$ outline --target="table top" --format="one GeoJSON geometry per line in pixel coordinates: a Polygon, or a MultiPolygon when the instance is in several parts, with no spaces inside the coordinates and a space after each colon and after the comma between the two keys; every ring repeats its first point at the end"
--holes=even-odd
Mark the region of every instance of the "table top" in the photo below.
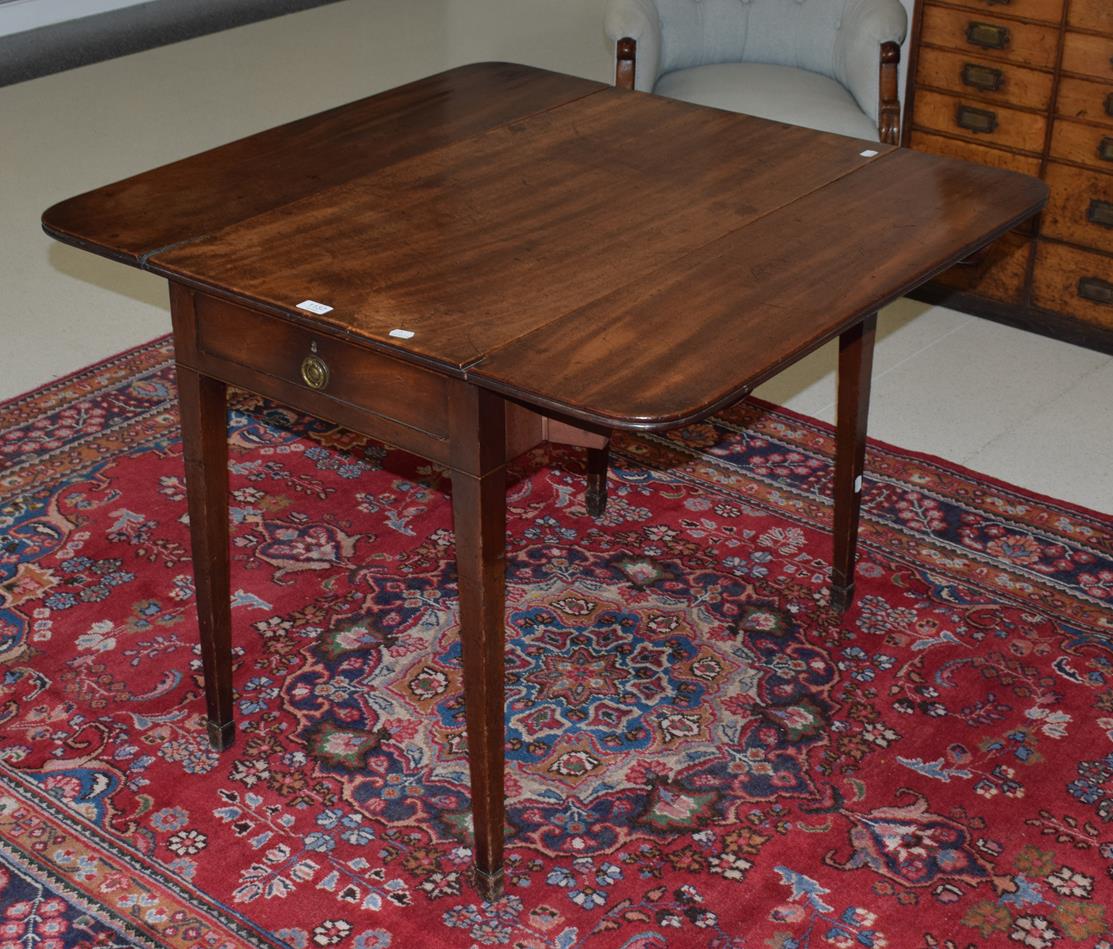
{"type": "Polygon", "coordinates": [[[692,105],[524,66],[488,63],[463,67],[276,128],[62,202],[43,214],[43,229],[60,240],[458,377],[572,418],[616,428],[663,429],[704,416],[1038,211],[1048,194],[1041,181],[1009,172],[692,105]],[[308,299],[333,308],[320,316],[298,308],[308,299]]]}

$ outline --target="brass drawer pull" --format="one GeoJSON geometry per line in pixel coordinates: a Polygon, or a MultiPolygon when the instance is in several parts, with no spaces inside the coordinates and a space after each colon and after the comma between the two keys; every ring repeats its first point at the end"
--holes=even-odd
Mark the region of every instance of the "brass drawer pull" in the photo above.
{"type": "Polygon", "coordinates": [[[1105,98],[1104,107],[1106,114],[1113,117],[1113,93],[1111,93],[1105,98]]]}
{"type": "Polygon", "coordinates": [[[992,111],[973,108],[961,104],[956,111],[956,124],[960,127],[976,133],[984,134],[993,133],[997,128],[998,122],[996,113],[992,111]]]}
{"type": "Polygon", "coordinates": [[[1002,50],[1006,49],[1009,43],[1010,35],[1007,27],[980,22],[972,21],[967,24],[966,38],[969,43],[984,48],[1002,50]]]}
{"type": "Polygon", "coordinates": [[[1098,154],[1099,158],[1105,161],[1113,162],[1113,137],[1107,137],[1102,139],[1098,147],[1098,154]]]}
{"type": "Polygon", "coordinates": [[[1108,228],[1113,228],[1113,204],[1102,200],[1092,199],[1088,208],[1086,217],[1089,222],[1108,228]]]}
{"type": "Polygon", "coordinates": [[[964,85],[984,91],[996,92],[1000,90],[1004,84],[1005,75],[1001,70],[967,62],[962,69],[961,77],[964,85]]]}
{"type": "Polygon", "coordinates": [[[316,390],[322,390],[329,384],[330,372],[327,363],[317,355],[312,354],[305,357],[301,363],[300,370],[302,379],[307,386],[316,390]]]}
{"type": "Polygon", "coordinates": [[[1011,4],[1011,0],[987,0],[985,1],[991,5],[1006,5],[1006,6],[1011,4]]]}
{"type": "Polygon", "coordinates": [[[1083,298],[1103,305],[1113,305],[1113,284],[1096,277],[1083,277],[1078,280],[1078,295],[1083,298]]]}

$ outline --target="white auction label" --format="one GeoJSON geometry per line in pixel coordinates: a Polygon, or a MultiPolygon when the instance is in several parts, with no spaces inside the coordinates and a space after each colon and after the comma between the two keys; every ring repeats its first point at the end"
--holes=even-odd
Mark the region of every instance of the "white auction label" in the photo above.
{"type": "Polygon", "coordinates": [[[300,309],[319,315],[322,315],[332,311],[332,307],[313,300],[305,300],[295,306],[300,309]]]}
{"type": "Polygon", "coordinates": [[[396,328],[390,331],[388,335],[391,337],[402,339],[411,339],[415,334],[416,332],[404,329],[396,328]]]}

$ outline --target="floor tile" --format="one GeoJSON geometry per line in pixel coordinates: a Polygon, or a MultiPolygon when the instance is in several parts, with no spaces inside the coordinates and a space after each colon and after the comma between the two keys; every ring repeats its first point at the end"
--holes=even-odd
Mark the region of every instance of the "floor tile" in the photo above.
{"type": "Polygon", "coordinates": [[[875,437],[965,463],[993,440],[1015,428],[1041,408],[1070,389],[1079,378],[1111,361],[1109,356],[988,321],[970,318],[965,324],[874,380],[870,430],[875,437]]]}
{"type": "MultiPolygon", "coordinates": [[[[902,299],[883,310],[879,315],[874,361],[874,376],[875,380],[967,323],[972,317],[941,307],[934,307],[908,299],[902,299]]],[[[837,343],[832,341],[757,389],[754,394],[768,401],[829,421],[833,420],[836,394],[837,343]]]]}
{"type": "Polygon", "coordinates": [[[1113,514],[1113,358],[1104,365],[1083,376],[1070,388],[966,459],[965,463],[973,469],[986,472],[1041,493],[1113,514]]]}

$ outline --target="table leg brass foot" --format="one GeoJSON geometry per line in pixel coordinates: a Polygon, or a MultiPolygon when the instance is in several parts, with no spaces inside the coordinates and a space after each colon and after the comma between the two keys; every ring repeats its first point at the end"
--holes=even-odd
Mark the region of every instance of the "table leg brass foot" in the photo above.
{"type": "Polygon", "coordinates": [[[503,895],[504,887],[504,869],[500,866],[490,873],[480,870],[477,865],[473,869],[476,888],[480,895],[485,901],[492,902],[498,899],[503,895]]]}
{"type": "Polygon", "coordinates": [[[843,614],[848,611],[853,602],[854,594],[854,583],[843,586],[831,585],[830,596],[831,608],[839,614],[843,614]]]}
{"type": "Polygon", "coordinates": [[[218,752],[222,752],[233,744],[235,737],[235,722],[231,721],[221,723],[210,720],[206,723],[209,741],[212,748],[218,752]]]}

